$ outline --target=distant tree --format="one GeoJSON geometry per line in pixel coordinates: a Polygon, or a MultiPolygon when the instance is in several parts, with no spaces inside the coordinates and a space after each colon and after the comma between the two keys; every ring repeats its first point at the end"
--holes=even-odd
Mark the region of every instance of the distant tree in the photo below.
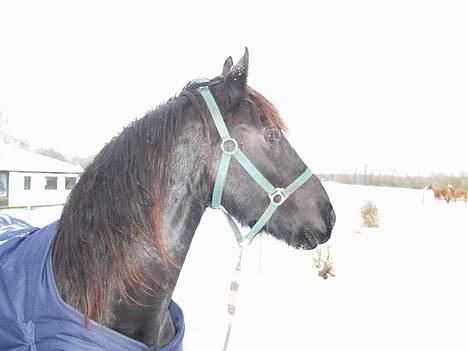
{"type": "MultiPolygon", "coordinates": [[[[462,173],[458,176],[449,175],[441,173],[435,173],[430,176],[417,176],[379,175],[367,174],[367,185],[409,188],[422,189],[429,184],[432,184],[439,187],[445,187],[450,183],[454,188],[462,190],[468,190],[468,176],[462,176],[467,173],[462,173]]],[[[359,179],[363,176],[355,173],[353,174],[319,174],[320,179],[327,181],[331,180],[337,182],[347,184],[360,184],[359,179]]]]}
{"type": "MultiPolygon", "coordinates": [[[[63,154],[59,151],[53,148],[42,147],[34,150],[36,153],[56,159],[74,164],[85,168],[91,163],[94,158],[94,155],[82,156],[72,156],[68,157],[63,154]]],[[[16,137],[7,132],[7,120],[3,118],[0,110],[0,142],[4,142],[6,144],[12,145],[21,149],[29,151],[30,147],[28,142],[22,139],[16,137]]]]}
{"type": "Polygon", "coordinates": [[[68,162],[67,158],[61,153],[53,148],[37,148],[39,149],[35,149],[34,152],[46,156],[59,160],[63,161],[68,162]]]}
{"type": "Polygon", "coordinates": [[[6,144],[10,144],[25,150],[29,150],[29,146],[28,142],[13,136],[8,132],[8,120],[7,118],[3,116],[2,111],[0,111],[0,141],[4,142],[6,144]]]}
{"type": "Polygon", "coordinates": [[[93,155],[89,155],[87,156],[74,156],[69,159],[69,162],[73,164],[81,166],[83,168],[85,168],[93,161],[94,157],[93,155]]]}
{"type": "Polygon", "coordinates": [[[29,143],[21,139],[15,137],[7,133],[6,133],[0,129],[0,141],[5,142],[3,143],[13,145],[24,150],[29,150],[29,143]]]}
{"type": "Polygon", "coordinates": [[[83,168],[85,168],[91,163],[94,158],[94,156],[93,155],[83,156],[70,156],[68,157],[64,155],[60,152],[53,148],[40,148],[35,150],[37,153],[53,158],[80,166],[83,168]]]}

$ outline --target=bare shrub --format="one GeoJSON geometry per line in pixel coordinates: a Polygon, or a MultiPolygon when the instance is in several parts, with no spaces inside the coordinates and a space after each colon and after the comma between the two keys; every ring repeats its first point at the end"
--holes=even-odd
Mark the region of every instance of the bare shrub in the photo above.
{"type": "Polygon", "coordinates": [[[313,256],[314,265],[317,270],[317,275],[326,280],[330,276],[335,277],[334,269],[333,267],[333,263],[330,256],[330,247],[328,244],[326,247],[327,251],[326,255],[322,252],[323,246],[320,246],[315,249],[315,253],[313,256]]]}
{"type": "Polygon", "coordinates": [[[361,206],[361,217],[362,221],[361,226],[364,227],[372,228],[379,227],[379,215],[377,206],[371,201],[364,201],[361,206]]]}

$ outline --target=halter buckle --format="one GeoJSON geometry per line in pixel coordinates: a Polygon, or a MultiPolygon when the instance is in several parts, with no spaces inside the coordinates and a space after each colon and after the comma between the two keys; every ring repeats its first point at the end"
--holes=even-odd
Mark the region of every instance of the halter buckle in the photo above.
{"type": "Polygon", "coordinates": [[[284,188],[276,188],[273,193],[269,194],[270,201],[277,206],[279,206],[288,198],[288,194],[286,192],[284,188]]]}
{"type": "Polygon", "coordinates": [[[227,138],[222,141],[221,146],[222,152],[227,155],[234,155],[239,149],[238,144],[236,140],[232,138],[227,138]]]}

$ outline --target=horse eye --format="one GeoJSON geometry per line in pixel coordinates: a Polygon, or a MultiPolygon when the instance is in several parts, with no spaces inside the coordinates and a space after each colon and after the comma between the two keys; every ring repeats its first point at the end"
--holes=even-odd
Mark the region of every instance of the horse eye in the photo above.
{"type": "Polygon", "coordinates": [[[264,135],[267,142],[274,144],[280,142],[281,138],[281,131],[275,128],[268,128],[270,129],[266,129],[264,135]]]}

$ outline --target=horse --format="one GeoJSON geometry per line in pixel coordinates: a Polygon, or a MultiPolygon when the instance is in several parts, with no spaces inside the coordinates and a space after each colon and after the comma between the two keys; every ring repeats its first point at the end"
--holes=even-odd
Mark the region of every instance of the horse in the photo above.
{"type": "Polygon", "coordinates": [[[455,203],[459,199],[463,200],[465,203],[466,204],[468,200],[468,192],[464,190],[460,189],[456,189],[452,186],[449,187],[451,197],[455,203]]]}
{"type": "Polygon", "coordinates": [[[458,201],[458,199],[460,199],[464,201],[466,204],[468,201],[468,192],[464,190],[456,189],[455,189],[453,193],[454,201],[458,201]]]}
{"type": "Polygon", "coordinates": [[[448,204],[451,200],[454,201],[450,184],[445,188],[436,187],[431,184],[430,184],[425,188],[433,191],[434,198],[437,200],[445,200],[448,204]]]}
{"type": "Polygon", "coordinates": [[[435,200],[439,200],[443,199],[442,189],[438,187],[434,186],[431,184],[430,184],[426,186],[426,189],[434,191],[433,192],[434,198],[435,200]]]}
{"type": "Polygon", "coordinates": [[[64,320],[53,324],[49,348],[37,341],[39,330],[35,320],[26,321],[16,332],[29,331],[28,343],[34,344],[35,337],[37,350],[51,349],[53,342],[69,343],[75,333],[88,337],[82,330],[98,331],[96,338],[80,345],[81,350],[104,350],[107,342],[124,341],[129,348],[113,346],[112,350],[180,350],[168,347],[180,333],[180,314],[172,301],[172,294],[196,229],[205,211],[211,207],[220,208],[241,225],[264,235],[269,235],[297,249],[311,250],[330,239],[336,218],[332,204],[317,176],[313,175],[287,140],[287,127],[274,106],[267,98],[247,84],[249,59],[247,47],[243,56],[236,64],[228,57],[219,76],[212,79],[192,80],[176,95],[132,123],[103,147],[81,176],[71,192],[58,221],[45,229],[42,234],[26,234],[20,239],[26,242],[49,234],[50,250],[46,257],[50,262],[49,277],[67,311],[80,317],[80,329],[63,333],[64,320]],[[230,134],[226,140],[218,123],[224,124],[230,134]],[[220,110],[218,120],[211,114],[214,108],[220,110]],[[225,159],[231,157],[239,161],[226,164],[225,159]],[[213,206],[213,197],[218,197],[219,206],[213,206]],[[100,341],[104,336],[100,333],[113,340],[100,341]],[[210,103],[202,92],[211,96],[210,103]],[[91,348],[91,342],[100,345],[91,348]],[[265,214],[265,208],[273,210],[265,214]]]}

